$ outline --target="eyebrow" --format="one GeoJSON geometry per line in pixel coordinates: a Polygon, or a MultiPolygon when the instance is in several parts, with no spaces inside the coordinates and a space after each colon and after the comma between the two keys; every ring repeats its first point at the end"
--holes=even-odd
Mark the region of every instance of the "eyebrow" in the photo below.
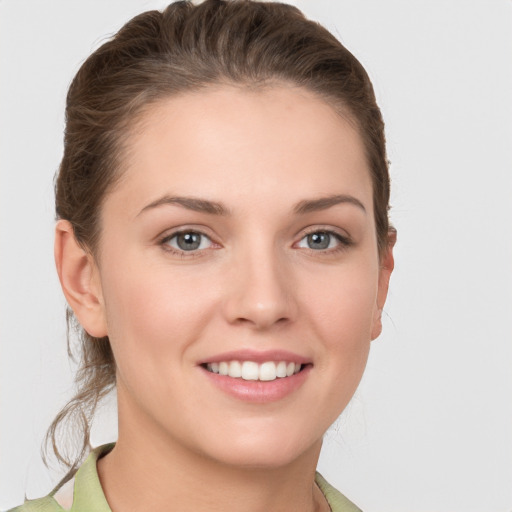
{"type": "Polygon", "coordinates": [[[350,195],[334,195],[311,200],[304,200],[299,202],[294,208],[294,212],[298,214],[304,214],[327,209],[339,204],[351,204],[356,206],[366,213],[366,209],[360,200],[350,195]]]}
{"type": "MultiPolygon", "coordinates": [[[[178,205],[190,210],[208,214],[225,216],[230,214],[229,210],[226,206],[219,202],[192,197],[174,196],[165,195],[147,205],[141,210],[137,216],[148,210],[156,208],[165,205],[178,205]]],[[[297,214],[304,214],[324,210],[340,204],[351,204],[356,206],[366,213],[366,209],[360,200],[350,195],[341,194],[343,195],[335,195],[309,200],[303,200],[297,203],[293,210],[297,214]]]]}
{"type": "Polygon", "coordinates": [[[216,215],[226,215],[230,212],[225,206],[220,203],[208,200],[192,197],[170,196],[166,195],[158,199],[147,205],[140,211],[138,215],[148,210],[156,208],[163,205],[179,205],[187,209],[194,211],[216,215]]]}

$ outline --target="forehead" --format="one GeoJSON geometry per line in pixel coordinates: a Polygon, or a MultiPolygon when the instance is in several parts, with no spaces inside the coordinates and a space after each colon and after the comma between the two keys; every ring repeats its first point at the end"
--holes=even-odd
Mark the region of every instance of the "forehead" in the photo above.
{"type": "Polygon", "coordinates": [[[142,114],[128,138],[123,163],[123,177],[120,188],[131,189],[128,200],[135,204],[148,200],[159,191],[177,194],[193,194],[224,200],[231,192],[250,201],[257,197],[264,199],[281,192],[280,196],[292,196],[297,199],[332,193],[347,193],[361,196],[371,211],[371,182],[363,142],[353,123],[338,113],[331,105],[315,94],[299,87],[275,86],[257,89],[231,86],[218,86],[161,100],[149,108],[142,114]]]}

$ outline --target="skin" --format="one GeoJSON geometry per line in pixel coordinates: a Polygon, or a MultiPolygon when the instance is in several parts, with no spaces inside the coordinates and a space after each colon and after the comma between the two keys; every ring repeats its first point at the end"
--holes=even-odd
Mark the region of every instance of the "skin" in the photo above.
{"type": "Polygon", "coordinates": [[[98,463],[99,476],[113,512],[157,508],[172,502],[178,511],[202,507],[209,510],[288,511],[329,510],[313,481],[323,435],[349,402],[363,374],[371,341],[380,334],[382,311],[393,266],[392,249],[378,257],[371,182],[362,141],[352,124],[317,96],[300,88],[278,85],[256,91],[226,86],[166,99],[146,112],[130,140],[122,179],[103,203],[100,249],[94,258],[76,244],[67,220],[57,224],[56,260],[63,291],[84,328],[93,336],[109,336],[116,359],[119,414],[119,440],[113,451],[98,463]],[[278,402],[251,403],[228,396],[211,383],[198,363],[230,350],[288,350],[311,360],[309,375],[298,389],[278,402]],[[180,196],[222,203],[225,214],[193,210],[161,199],[180,196]],[[174,235],[178,229],[205,233],[200,250],[178,251],[174,235]],[[297,212],[298,205],[337,194],[353,200],[297,212]],[[308,233],[334,232],[328,249],[310,248],[308,233]]]}

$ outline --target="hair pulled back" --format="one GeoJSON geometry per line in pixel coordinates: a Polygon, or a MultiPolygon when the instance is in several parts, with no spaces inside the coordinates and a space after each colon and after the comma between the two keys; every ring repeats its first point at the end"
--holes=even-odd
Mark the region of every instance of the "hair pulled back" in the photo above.
{"type": "MultiPolygon", "coordinates": [[[[76,241],[93,255],[97,252],[101,229],[101,207],[105,197],[121,176],[127,136],[145,109],[167,97],[222,83],[258,87],[281,82],[303,87],[325,99],[336,109],[354,121],[364,141],[373,185],[373,198],[378,246],[381,253],[388,244],[389,181],[383,122],[368,75],[356,58],[332,35],[317,23],[307,20],[297,8],[285,4],[256,2],[245,0],[207,0],[197,5],[184,1],[172,3],[163,11],[148,11],[133,18],[84,62],[71,84],[67,97],[64,154],[56,180],[56,216],[72,223],[76,241]]],[[[67,313],[68,326],[76,329],[79,340],[79,358],[76,379],[77,393],[56,417],[47,434],[57,458],[70,467],[70,476],[88,451],[91,422],[99,401],[115,387],[115,363],[108,338],[94,338],[82,329],[69,309],[67,313]],[[60,431],[69,421],[73,428],[73,437],[80,440],[81,445],[77,457],[67,457],[57,446],[60,431]]]]}

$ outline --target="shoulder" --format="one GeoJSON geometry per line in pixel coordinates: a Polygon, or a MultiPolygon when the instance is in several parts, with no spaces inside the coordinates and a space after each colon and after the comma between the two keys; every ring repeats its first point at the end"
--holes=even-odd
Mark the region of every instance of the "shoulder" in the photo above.
{"type": "Polygon", "coordinates": [[[321,474],[317,472],[315,480],[318,486],[324,495],[330,507],[332,512],[362,512],[360,508],[359,508],[324,479],[321,474]]]}
{"type": "Polygon", "coordinates": [[[48,496],[41,498],[32,500],[28,500],[23,504],[7,512],[63,512],[64,509],[62,509],[52,496],[48,496]]]}
{"type": "Polygon", "coordinates": [[[22,505],[8,511],[9,512],[111,512],[103,493],[97,472],[96,465],[98,458],[109,452],[112,448],[114,444],[108,444],[97,448],[91,451],[87,459],[74,476],[72,480],[52,491],[48,496],[41,498],[32,500],[28,500],[22,505]]]}

